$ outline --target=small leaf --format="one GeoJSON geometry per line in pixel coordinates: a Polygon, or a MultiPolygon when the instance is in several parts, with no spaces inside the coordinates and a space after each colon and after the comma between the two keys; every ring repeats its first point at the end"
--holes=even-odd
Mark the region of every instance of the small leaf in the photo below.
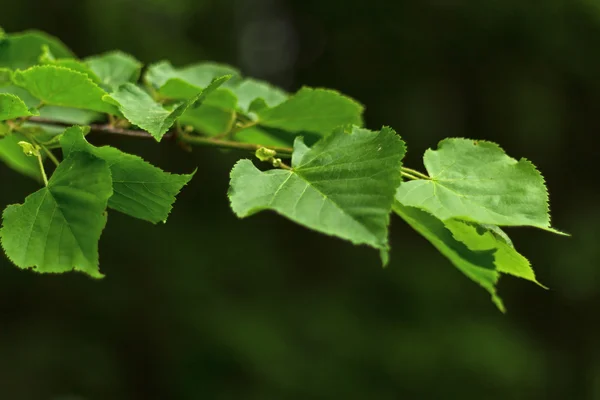
{"type": "Polygon", "coordinates": [[[477,251],[490,250],[494,250],[495,265],[497,270],[502,273],[509,274],[516,277],[528,280],[543,287],[536,279],[535,274],[528,260],[516,251],[509,237],[501,229],[496,226],[490,225],[482,225],[470,222],[452,219],[444,222],[446,226],[452,233],[455,238],[468,246],[470,250],[477,251]]]}
{"type": "Polygon", "coordinates": [[[80,151],[89,153],[107,162],[112,174],[113,194],[108,203],[109,207],[134,217],[156,223],[165,222],[175,201],[175,197],[186,184],[190,181],[194,174],[184,175],[179,175],[167,173],[152,165],[137,156],[125,153],[115,148],[109,147],[94,147],[85,140],[83,127],[71,127],[65,131],[60,140],[64,156],[68,157],[74,152],[80,151]]]}
{"type": "Polygon", "coordinates": [[[65,68],[85,74],[89,78],[97,84],[101,83],[100,79],[86,64],[79,60],[72,58],[55,58],[47,45],[43,45],[42,52],[39,59],[39,63],[45,65],[51,65],[65,68]]]}
{"type": "Polygon", "coordinates": [[[37,115],[40,114],[35,110],[30,110],[24,102],[18,97],[12,94],[4,93],[0,93],[0,121],[10,120],[12,119],[37,115]]]}
{"type": "Polygon", "coordinates": [[[26,32],[9,34],[5,35],[0,43],[0,67],[15,69],[25,69],[38,63],[42,50],[42,46],[46,45],[54,56],[61,58],[74,58],[73,53],[58,39],[45,33],[37,31],[24,31],[26,32]]]}
{"type": "Polygon", "coordinates": [[[456,218],[486,224],[502,226],[533,226],[551,231],[548,201],[548,195],[543,178],[530,161],[523,159],[518,161],[506,155],[498,145],[489,142],[464,139],[446,139],[439,143],[438,150],[427,150],[424,157],[425,165],[431,180],[416,180],[403,183],[398,190],[396,199],[404,205],[417,207],[427,211],[442,220],[456,218]]]}
{"type": "Polygon", "coordinates": [[[232,78],[228,84],[231,87],[239,78],[239,71],[229,66],[225,65],[207,62],[200,63],[177,69],[172,66],[169,62],[162,61],[148,67],[144,80],[156,89],[160,95],[169,98],[186,100],[196,96],[215,79],[229,74],[232,78]]]}
{"type": "Polygon", "coordinates": [[[39,181],[41,178],[38,162],[35,158],[27,157],[22,150],[18,143],[27,139],[19,133],[12,133],[0,139],[0,159],[11,168],[20,173],[39,181]]]}
{"type": "Polygon", "coordinates": [[[118,90],[109,96],[105,96],[105,101],[118,106],[123,115],[133,124],[147,131],[159,142],[164,135],[181,115],[193,104],[201,101],[209,94],[227,80],[227,76],[215,80],[204,90],[200,92],[197,96],[178,105],[171,111],[166,109],[161,105],[153,100],[151,96],[140,88],[130,83],[120,86],[118,90]]]}
{"type": "Polygon", "coordinates": [[[200,106],[193,108],[188,108],[185,113],[181,116],[179,120],[182,124],[191,126],[196,130],[207,136],[214,136],[228,132],[232,127],[235,122],[235,115],[233,110],[225,110],[205,103],[200,106]]]}
{"type": "Polygon", "coordinates": [[[261,109],[265,107],[274,107],[282,103],[288,99],[289,95],[282,90],[265,82],[253,79],[245,79],[237,86],[232,89],[238,100],[238,107],[245,112],[249,112],[252,104],[257,100],[262,100],[262,107],[254,107],[261,109]]]}
{"type": "Polygon", "coordinates": [[[401,180],[398,173],[405,151],[404,143],[394,131],[388,128],[375,132],[354,127],[350,133],[340,128],[308,149],[299,137],[296,141],[292,162],[293,170],[278,170],[260,171],[248,160],[239,161],[231,172],[230,197],[232,209],[240,217],[246,217],[263,210],[272,210],[302,225],[321,232],[346,239],[355,244],[366,244],[379,249],[387,249],[388,222],[395,190],[401,180]]]}
{"type": "Polygon", "coordinates": [[[259,123],[264,126],[296,133],[311,132],[323,136],[327,135],[339,126],[352,124],[362,126],[362,117],[363,107],[352,99],[332,90],[303,88],[301,90],[284,102],[273,108],[262,109],[258,113],[259,123]]]}
{"type": "Polygon", "coordinates": [[[24,204],[7,206],[3,214],[3,225],[0,231],[0,239],[5,252],[10,260],[20,268],[33,268],[42,273],[58,273],[77,270],[96,278],[102,277],[98,269],[98,242],[106,222],[105,210],[109,198],[112,194],[110,170],[104,161],[85,153],[74,153],[60,164],[49,181],[48,186],[41,189],[26,198],[24,204]]]}
{"type": "Polygon", "coordinates": [[[428,240],[464,274],[489,292],[494,303],[501,311],[505,311],[504,305],[496,292],[496,285],[500,275],[496,268],[493,249],[479,250],[472,250],[464,243],[456,239],[451,231],[442,221],[430,214],[417,208],[403,205],[395,201],[394,211],[414,229],[428,240]]]}
{"type": "Polygon", "coordinates": [[[39,148],[35,146],[31,143],[26,141],[19,141],[17,144],[20,146],[24,154],[29,157],[34,157],[32,156],[38,157],[40,154],[39,148]]]}
{"type": "Polygon", "coordinates": [[[115,90],[121,85],[128,82],[133,83],[137,82],[140,76],[141,70],[143,65],[135,58],[125,53],[116,51],[86,58],[85,62],[99,78],[102,85],[111,90],[115,90]]]}
{"type": "MultiPolygon", "coordinates": [[[[266,129],[260,126],[251,126],[240,131],[235,134],[235,140],[246,143],[251,143],[264,146],[278,146],[287,147],[289,144],[294,142],[295,135],[291,135],[287,132],[283,132],[279,130],[271,129],[266,129]]],[[[315,141],[315,137],[307,134],[308,135],[302,136],[307,142],[312,143],[318,141],[318,136],[315,141]]]]}
{"type": "Polygon", "coordinates": [[[12,70],[5,68],[0,68],[0,87],[3,87],[12,85],[12,78],[13,74],[12,70]]]}
{"type": "Polygon", "coordinates": [[[27,90],[35,97],[49,105],[77,108],[118,115],[118,112],[114,106],[106,103],[102,99],[107,93],[103,90],[91,80],[85,74],[62,67],[52,66],[36,66],[23,71],[16,71],[14,75],[14,80],[15,84],[27,90]]]}

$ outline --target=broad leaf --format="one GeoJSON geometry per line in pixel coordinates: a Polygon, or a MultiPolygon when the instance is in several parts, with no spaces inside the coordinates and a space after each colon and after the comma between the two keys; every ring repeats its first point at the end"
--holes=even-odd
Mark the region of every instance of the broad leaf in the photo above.
{"type": "Polygon", "coordinates": [[[24,102],[18,97],[12,94],[6,93],[0,93],[0,121],[4,121],[21,117],[26,117],[30,116],[39,115],[36,110],[30,110],[24,102]]]}
{"type": "Polygon", "coordinates": [[[324,136],[339,126],[352,124],[362,126],[362,117],[363,107],[352,99],[332,90],[303,88],[286,101],[273,108],[265,108],[257,112],[260,125],[296,133],[309,132],[324,136]]]}
{"type": "Polygon", "coordinates": [[[398,171],[405,153],[404,143],[394,131],[388,128],[375,132],[355,127],[348,132],[340,128],[310,148],[306,147],[301,138],[296,139],[292,163],[293,170],[276,169],[263,172],[258,170],[249,159],[238,162],[231,173],[230,198],[233,211],[240,217],[246,217],[263,210],[273,210],[302,225],[327,234],[337,236],[357,244],[366,244],[379,249],[387,249],[388,222],[395,190],[400,182],[398,171]]]}
{"type": "Polygon", "coordinates": [[[112,173],[113,194],[108,203],[109,207],[134,217],[149,221],[153,223],[165,222],[175,201],[175,197],[186,184],[190,181],[194,174],[184,175],[179,175],[167,173],[137,157],[123,152],[113,147],[95,147],[88,143],[84,137],[84,129],[80,127],[71,127],[65,131],[60,140],[64,156],[68,158],[73,152],[80,151],[89,153],[107,162],[112,173]]]}
{"type": "Polygon", "coordinates": [[[55,171],[49,182],[48,186],[27,197],[24,204],[7,206],[3,214],[3,224],[0,234],[2,245],[9,259],[20,268],[34,268],[41,273],[59,273],[74,270],[84,272],[95,278],[102,277],[98,269],[98,242],[106,222],[105,208],[112,193],[110,170],[105,162],[91,155],[79,152],[64,160],[55,171]]]}
{"type": "Polygon", "coordinates": [[[99,78],[103,86],[109,89],[114,90],[123,84],[128,82],[133,83],[137,82],[140,76],[142,64],[133,57],[125,53],[116,51],[86,58],[85,62],[89,67],[99,78]]]}
{"type": "Polygon", "coordinates": [[[227,85],[232,86],[239,78],[239,71],[229,66],[220,64],[206,62],[200,63],[177,69],[172,66],[169,62],[164,61],[151,65],[145,75],[144,80],[160,93],[159,94],[165,97],[175,99],[189,99],[196,96],[215,79],[226,75],[232,78],[227,85]]]}
{"type": "Polygon", "coordinates": [[[496,292],[496,284],[500,275],[496,268],[493,249],[479,250],[472,250],[463,242],[456,239],[453,234],[443,222],[427,212],[395,202],[394,211],[401,217],[414,229],[428,240],[462,272],[468,277],[483,287],[490,293],[492,300],[501,311],[505,311],[504,305],[496,292]]]}
{"type": "Polygon", "coordinates": [[[101,100],[107,93],[103,90],[91,80],[85,74],[62,67],[52,66],[36,66],[23,71],[16,71],[14,75],[14,80],[15,84],[29,91],[32,95],[45,103],[45,104],[89,110],[117,115],[119,113],[114,106],[101,100]]]}
{"type": "Polygon", "coordinates": [[[153,100],[150,95],[140,88],[130,83],[120,86],[118,90],[109,96],[105,96],[104,100],[119,107],[119,109],[123,114],[132,124],[136,125],[150,133],[159,142],[164,135],[181,115],[194,103],[199,103],[209,94],[217,88],[229,78],[225,77],[215,80],[195,97],[189,100],[184,101],[171,110],[167,110],[160,104],[153,100]]]}
{"type": "Polygon", "coordinates": [[[0,43],[0,67],[4,67],[12,69],[25,69],[38,63],[39,57],[41,55],[43,46],[48,46],[49,50],[57,57],[63,58],[74,58],[73,53],[58,39],[45,33],[37,31],[26,31],[24,32],[5,35],[0,43]]]}
{"type": "Polygon", "coordinates": [[[20,173],[35,179],[37,180],[41,179],[39,166],[36,158],[27,156],[24,153],[21,147],[17,144],[22,141],[28,141],[25,137],[17,133],[12,133],[0,138],[0,160],[13,169],[20,173]]]}
{"type": "Polygon", "coordinates": [[[504,226],[533,226],[551,231],[548,203],[548,194],[542,177],[531,162],[525,159],[518,161],[506,155],[498,145],[489,142],[464,139],[446,139],[439,143],[438,150],[427,150],[424,157],[424,163],[431,179],[410,181],[402,184],[399,188],[396,197],[404,205],[418,207],[429,212],[441,220],[457,218],[485,224],[504,226]]]}

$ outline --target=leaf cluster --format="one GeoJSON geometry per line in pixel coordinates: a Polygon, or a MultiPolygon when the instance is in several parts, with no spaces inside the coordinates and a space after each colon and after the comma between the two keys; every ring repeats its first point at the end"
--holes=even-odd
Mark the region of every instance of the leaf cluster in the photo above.
{"type": "Polygon", "coordinates": [[[362,104],[331,89],[304,87],[292,94],[268,83],[243,76],[236,68],[211,62],[203,62],[179,68],[164,60],[145,67],[132,56],[118,51],[80,59],[59,40],[42,32],[30,31],[0,36],[0,160],[21,174],[45,183],[39,190],[25,198],[22,204],[8,206],[3,213],[0,240],[7,257],[19,268],[32,268],[41,273],[59,273],[75,270],[100,278],[98,243],[110,209],[153,223],[165,222],[179,193],[195,174],[171,174],[114,147],[95,147],[87,141],[86,135],[102,132],[152,138],[158,142],[173,138],[185,148],[199,144],[254,152],[256,159],[242,158],[232,169],[228,196],[233,212],[241,219],[268,209],[312,230],[377,249],[385,266],[390,256],[389,229],[391,216],[395,214],[426,239],[458,269],[489,292],[498,309],[505,309],[495,290],[499,277],[505,273],[537,283],[529,262],[517,250],[503,228],[529,226],[557,233],[550,225],[548,194],[543,177],[529,160],[509,157],[496,143],[460,138],[448,138],[423,154],[425,173],[402,165],[407,145],[392,128],[365,129],[362,104]],[[56,165],[49,179],[45,170],[50,162],[56,165]]]}

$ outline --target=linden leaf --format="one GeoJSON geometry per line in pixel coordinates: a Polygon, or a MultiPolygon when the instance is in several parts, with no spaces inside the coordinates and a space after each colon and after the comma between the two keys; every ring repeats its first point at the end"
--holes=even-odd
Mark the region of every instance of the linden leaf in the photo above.
{"type": "Polygon", "coordinates": [[[119,109],[123,114],[132,124],[136,125],[150,133],[158,142],[171,127],[180,116],[191,106],[196,103],[201,103],[205,97],[229,79],[228,77],[222,77],[215,80],[201,92],[191,99],[187,100],[176,106],[171,110],[167,109],[153,99],[150,95],[140,88],[133,84],[129,83],[120,86],[118,90],[110,95],[105,96],[104,100],[119,107],[119,109]]]}
{"type": "Polygon", "coordinates": [[[194,174],[180,175],[167,173],[134,155],[128,154],[110,146],[100,147],[95,147],[87,142],[84,136],[85,130],[81,127],[72,127],[67,129],[61,137],[60,141],[65,157],[77,151],[87,152],[107,162],[110,168],[112,176],[113,194],[108,203],[109,207],[134,217],[156,223],[166,221],[175,201],[175,197],[186,184],[190,181],[194,174]]]}
{"type": "Polygon", "coordinates": [[[505,307],[496,292],[496,285],[500,275],[496,268],[494,257],[494,249],[472,249],[468,247],[469,243],[465,243],[457,239],[445,223],[434,216],[417,208],[403,205],[396,201],[393,207],[394,211],[414,229],[432,243],[434,247],[450,260],[452,264],[472,280],[477,283],[489,292],[494,303],[504,313],[505,307]]]}
{"type": "Polygon", "coordinates": [[[46,104],[67,107],[89,110],[117,115],[119,111],[113,106],[101,100],[107,93],[97,85],[85,74],[67,68],[55,66],[46,65],[44,66],[35,66],[23,71],[15,71],[13,80],[15,84],[25,89],[32,95],[46,104]]]}
{"type": "Polygon", "coordinates": [[[339,126],[352,124],[362,126],[362,118],[363,106],[352,99],[332,90],[307,88],[305,87],[287,100],[273,108],[264,108],[258,111],[258,122],[264,126],[295,133],[310,132],[323,136],[327,135],[339,126]]]}
{"type": "Polygon", "coordinates": [[[259,111],[255,109],[251,110],[252,104],[256,104],[255,101],[260,99],[264,102],[260,108],[269,107],[274,107],[282,103],[288,99],[289,95],[284,91],[265,82],[253,79],[245,79],[238,85],[232,89],[232,90],[238,99],[238,106],[243,112],[254,111],[259,111]]]}
{"type": "Polygon", "coordinates": [[[48,46],[49,50],[57,57],[64,58],[74,58],[73,53],[58,39],[52,36],[42,32],[33,30],[19,33],[7,34],[3,36],[0,45],[0,67],[4,67],[12,69],[25,69],[38,63],[42,50],[42,46],[48,46]]]}
{"type": "Polygon", "coordinates": [[[51,65],[65,68],[73,70],[84,74],[90,78],[93,82],[97,84],[101,83],[100,78],[83,62],[74,58],[56,58],[52,53],[47,45],[44,45],[42,53],[39,59],[40,64],[45,65],[51,65]]]}
{"type": "Polygon", "coordinates": [[[502,226],[532,226],[555,232],[550,226],[548,195],[543,178],[530,161],[523,159],[518,161],[508,156],[498,145],[489,142],[464,139],[446,139],[439,143],[438,150],[427,150],[424,156],[424,163],[431,179],[404,182],[398,189],[396,199],[404,205],[417,207],[427,211],[442,220],[456,218],[486,224],[502,226]]]}
{"type": "Polygon", "coordinates": [[[0,121],[4,121],[21,117],[35,116],[40,114],[34,109],[29,109],[25,103],[18,97],[12,94],[6,93],[0,93],[0,121]]]}
{"type": "Polygon", "coordinates": [[[54,172],[47,186],[28,196],[23,204],[7,206],[3,214],[3,225],[0,231],[0,241],[9,259],[20,268],[33,268],[42,273],[58,273],[77,270],[96,278],[103,277],[98,268],[98,242],[106,222],[106,209],[108,200],[112,194],[110,170],[105,162],[89,154],[78,152],[65,159],[54,172]]]}
{"type": "Polygon", "coordinates": [[[348,240],[355,244],[366,244],[379,249],[387,249],[388,224],[394,193],[400,182],[399,171],[405,151],[405,144],[392,129],[384,128],[378,132],[353,127],[349,133],[340,128],[308,149],[299,137],[295,143],[291,170],[279,169],[261,172],[248,160],[239,161],[231,172],[230,197],[232,209],[240,217],[246,217],[263,210],[272,210],[306,227],[348,240]]]}
{"type": "Polygon", "coordinates": [[[135,58],[125,53],[117,51],[107,53],[86,58],[85,62],[89,67],[99,78],[102,85],[112,90],[116,89],[121,85],[128,82],[133,83],[137,82],[140,76],[141,70],[143,65],[135,58]]]}
{"type": "Polygon", "coordinates": [[[175,68],[168,62],[163,61],[149,66],[144,78],[145,81],[158,91],[161,96],[174,99],[190,99],[199,94],[215,79],[224,76],[232,76],[227,85],[232,86],[239,78],[239,71],[229,66],[210,62],[205,62],[191,65],[181,68],[175,68]]]}

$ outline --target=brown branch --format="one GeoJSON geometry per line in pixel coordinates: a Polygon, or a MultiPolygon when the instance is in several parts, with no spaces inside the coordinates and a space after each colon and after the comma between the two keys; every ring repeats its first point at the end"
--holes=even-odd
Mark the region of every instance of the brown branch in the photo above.
{"type": "MultiPolygon", "coordinates": [[[[224,140],[216,138],[205,137],[187,133],[178,133],[172,131],[166,133],[162,138],[173,139],[192,145],[198,145],[216,147],[221,148],[254,151],[264,147],[273,150],[282,155],[288,155],[292,154],[293,149],[286,147],[270,146],[250,143],[246,143],[224,140]]],[[[132,130],[115,127],[109,124],[89,124],[91,132],[102,133],[146,139],[155,139],[152,135],[147,132],[140,130],[132,130]]],[[[65,123],[40,117],[30,117],[28,122],[65,127],[71,126],[65,123]]]]}

